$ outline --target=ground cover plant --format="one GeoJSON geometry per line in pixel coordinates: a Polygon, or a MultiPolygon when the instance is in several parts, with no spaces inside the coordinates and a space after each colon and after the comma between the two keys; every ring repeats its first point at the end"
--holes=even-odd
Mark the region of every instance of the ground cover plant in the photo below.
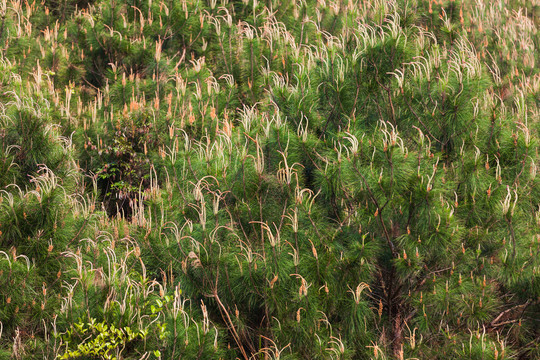
{"type": "Polygon", "coordinates": [[[497,1],[423,0],[370,1],[142,0],[0,0],[0,359],[540,359],[540,159],[539,155],[540,107],[540,3],[535,0],[497,1]]]}

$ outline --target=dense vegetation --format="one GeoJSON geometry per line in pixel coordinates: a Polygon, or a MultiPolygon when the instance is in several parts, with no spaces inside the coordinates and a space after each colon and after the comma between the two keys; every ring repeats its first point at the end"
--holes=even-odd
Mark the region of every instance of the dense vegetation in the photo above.
{"type": "Polygon", "coordinates": [[[0,359],[540,359],[540,34],[540,5],[537,0],[257,1],[125,0],[0,0],[0,359]]]}

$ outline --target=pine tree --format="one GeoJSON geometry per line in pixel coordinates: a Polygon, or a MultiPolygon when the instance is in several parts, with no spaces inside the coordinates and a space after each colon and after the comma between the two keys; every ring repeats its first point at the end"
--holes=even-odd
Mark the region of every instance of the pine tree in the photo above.
{"type": "Polygon", "coordinates": [[[529,2],[401,1],[350,2],[313,1],[126,1],[96,0],[1,3],[0,122],[0,357],[137,359],[141,358],[402,359],[533,359],[538,357],[540,186],[537,175],[539,126],[538,7],[529,2]]]}

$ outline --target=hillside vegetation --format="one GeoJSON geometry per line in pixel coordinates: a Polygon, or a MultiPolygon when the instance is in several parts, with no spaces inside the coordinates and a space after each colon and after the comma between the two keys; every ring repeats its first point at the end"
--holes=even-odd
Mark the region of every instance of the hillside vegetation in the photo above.
{"type": "Polygon", "coordinates": [[[540,359],[540,3],[536,0],[335,0],[200,0],[0,0],[0,359],[491,359],[540,359]]]}

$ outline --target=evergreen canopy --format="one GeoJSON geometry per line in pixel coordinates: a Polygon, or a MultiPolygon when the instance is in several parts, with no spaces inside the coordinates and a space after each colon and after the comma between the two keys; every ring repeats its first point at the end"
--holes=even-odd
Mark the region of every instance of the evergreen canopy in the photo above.
{"type": "Polygon", "coordinates": [[[535,0],[390,0],[309,1],[305,0],[179,0],[1,0],[0,16],[0,359],[540,359],[540,106],[540,4],[535,0]]]}

